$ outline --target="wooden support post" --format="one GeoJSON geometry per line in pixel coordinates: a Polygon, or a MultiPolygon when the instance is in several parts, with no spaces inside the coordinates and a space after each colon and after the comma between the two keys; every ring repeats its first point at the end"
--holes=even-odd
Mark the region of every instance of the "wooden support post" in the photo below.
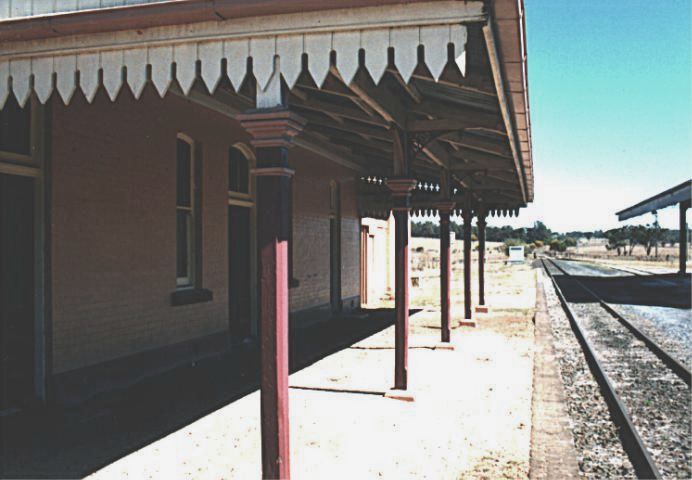
{"type": "Polygon", "coordinates": [[[395,222],[395,313],[396,317],[395,330],[395,375],[394,390],[406,390],[408,386],[408,334],[409,312],[409,218],[411,193],[417,182],[408,178],[392,178],[387,181],[387,186],[391,190],[394,204],[393,211],[395,222]]]}
{"type": "Polygon", "coordinates": [[[237,117],[252,137],[252,143],[256,150],[257,168],[252,170],[257,179],[257,200],[259,268],[261,379],[262,474],[264,479],[290,479],[288,396],[288,245],[290,213],[288,208],[290,179],[294,172],[288,166],[288,151],[292,138],[302,130],[305,121],[288,110],[254,110],[237,117]]]}
{"type": "Polygon", "coordinates": [[[456,204],[453,202],[441,202],[437,206],[439,212],[440,222],[440,293],[441,319],[441,340],[444,344],[450,342],[450,328],[451,308],[450,293],[451,271],[450,232],[450,214],[456,204]]]}
{"type": "Polygon", "coordinates": [[[472,309],[471,286],[471,255],[472,233],[472,223],[473,213],[471,207],[466,204],[462,210],[463,226],[463,232],[464,252],[463,256],[464,270],[464,299],[465,321],[461,323],[472,324],[472,309]]]}
{"type": "Polygon", "coordinates": [[[479,311],[487,312],[487,308],[485,305],[485,258],[486,222],[487,212],[480,210],[477,219],[478,241],[478,260],[479,304],[482,308],[476,310],[479,311]]]}
{"type": "Polygon", "coordinates": [[[682,276],[686,274],[687,253],[688,241],[686,216],[686,212],[690,205],[690,201],[680,202],[679,209],[679,229],[680,227],[679,236],[679,272],[682,276]]]}

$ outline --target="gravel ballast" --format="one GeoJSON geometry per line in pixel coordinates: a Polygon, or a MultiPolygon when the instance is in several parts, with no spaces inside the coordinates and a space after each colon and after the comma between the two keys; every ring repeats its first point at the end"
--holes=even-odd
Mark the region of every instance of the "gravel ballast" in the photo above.
{"type": "Polygon", "coordinates": [[[578,342],[556,294],[552,283],[542,270],[538,274],[543,276],[548,310],[552,321],[555,351],[557,355],[567,400],[567,407],[573,429],[574,440],[579,462],[579,468],[586,478],[636,478],[630,462],[621,445],[616,428],[610,417],[608,408],[597,384],[590,371],[578,342]]]}
{"type": "MultiPolygon", "coordinates": [[[[569,303],[573,312],[607,375],[628,411],[635,427],[664,478],[690,478],[692,474],[690,466],[690,391],[686,384],[678,377],[642,342],[632,335],[629,330],[597,303],[580,300],[569,303]]],[[[689,322],[689,311],[685,309],[669,309],[629,305],[614,305],[614,307],[671,353],[685,362],[689,362],[689,349],[685,347],[689,322]],[[675,310],[675,315],[671,315],[669,310],[675,310]]],[[[581,274],[585,273],[585,266],[563,261],[558,265],[570,274],[575,274],[575,264],[581,274]]],[[[590,276],[608,276],[610,272],[590,267],[590,276]]],[[[564,274],[548,262],[547,267],[559,280],[564,274]]]]}
{"type": "Polygon", "coordinates": [[[691,315],[690,310],[666,307],[658,307],[635,305],[611,305],[614,309],[663,348],[670,354],[689,368],[692,364],[692,342],[691,315]]]}
{"type": "Polygon", "coordinates": [[[649,349],[614,318],[606,313],[598,304],[572,304],[572,307],[613,385],[628,409],[633,422],[663,476],[667,478],[690,478],[690,418],[689,411],[690,393],[687,385],[667,368],[649,349]]]}

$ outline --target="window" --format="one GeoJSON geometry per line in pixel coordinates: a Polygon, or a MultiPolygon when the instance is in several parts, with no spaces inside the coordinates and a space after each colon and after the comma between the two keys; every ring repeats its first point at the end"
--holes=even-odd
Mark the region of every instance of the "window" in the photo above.
{"type": "Polygon", "coordinates": [[[31,155],[31,124],[30,113],[31,107],[29,101],[22,109],[18,104],[14,97],[10,95],[7,100],[4,107],[0,111],[0,151],[18,155],[31,155]]]}
{"type": "Polygon", "coordinates": [[[249,195],[249,170],[247,157],[236,147],[231,147],[229,150],[228,173],[228,190],[231,192],[245,195],[249,195]]]}
{"type": "Polygon", "coordinates": [[[176,143],[176,278],[177,289],[171,294],[171,306],[177,306],[188,305],[213,300],[213,291],[202,288],[203,273],[202,268],[202,190],[201,179],[203,178],[202,145],[179,133],[176,143]]]}
{"type": "Polygon", "coordinates": [[[194,286],[195,239],[195,201],[194,156],[193,143],[186,139],[178,137],[177,142],[177,178],[176,201],[176,230],[177,252],[176,256],[177,278],[177,285],[181,287],[194,286]]]}

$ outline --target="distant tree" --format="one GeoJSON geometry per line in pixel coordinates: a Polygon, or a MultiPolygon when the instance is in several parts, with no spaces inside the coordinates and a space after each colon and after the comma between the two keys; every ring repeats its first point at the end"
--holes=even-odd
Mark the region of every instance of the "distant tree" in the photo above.
{"type": "Polygon", "coordinates": [[[550,241],[549,245],[551,251],[563,252],[567,249],[566,248],[565,242],[556,238],[555,238],[550,241]]]}
{"type": "Polygon", "coordinates": [[[608,242],[606,246],[607,250],[616,250],[619,257],[622,253],[622,249],[626,248],[627,240],[627,234],[624,228],[615,228],[617,229],[612,229],[605,232],[604,235],[608,242]]]}
{"type": "Polygon", "coordinates": [[[439,237],[439,225],[430,221],[424,222],[411,222],[411,235],[415,237],[422,237],[435,238],[439,237]]]}
{"type": "Polygon", "coordinates": [[[630,245],[629,255],[632,255],[633,248],[637,245],[644,246],[647,256],[650,256],[652,249],[658,241],[660,234],[660,227],[653,224],[648,225],[640,225],[624,227],[628,233],[628,237],[630,245]]]}

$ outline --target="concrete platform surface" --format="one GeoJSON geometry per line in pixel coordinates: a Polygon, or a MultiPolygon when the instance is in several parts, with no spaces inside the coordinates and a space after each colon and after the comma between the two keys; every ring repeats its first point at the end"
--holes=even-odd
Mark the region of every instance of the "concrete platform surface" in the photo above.
{"type": "MultiPolygon", "coordinates": [[[[290,377],[291,467],[293,477],[300,479],[432,478],[437,479],[479,478],[524,478],[528,475],[531,420],[532,347],[533,335],[530,316],[525,314],[485,319],[479,322],[478,328],[457,328],[452,333],[456,350],[435,350],[439,334],[439,312],[421,312],[411,318],[410,387],[415,394],[415,402],[394,401],[385,397],[393,382],[393,327],[388,328],[295,373],[290,377]]],[[[260,478],[259,393],[255,391],[118,460],[93,474],[92,479],[150,478],[161,479],[260,478]]]]}
{"type": "Polygon", "coordinates": [[[581,477],[567,409],[565,395],[555,351],[551,321],[547,310],[543,282],[542,271],[538,277],[537,302],[535,321],[535,337],[536,349],[534,363],[534,386],[532,404],[533,415],[532,424],[530,477],[532,480],[575,479],[581,477]]]}

